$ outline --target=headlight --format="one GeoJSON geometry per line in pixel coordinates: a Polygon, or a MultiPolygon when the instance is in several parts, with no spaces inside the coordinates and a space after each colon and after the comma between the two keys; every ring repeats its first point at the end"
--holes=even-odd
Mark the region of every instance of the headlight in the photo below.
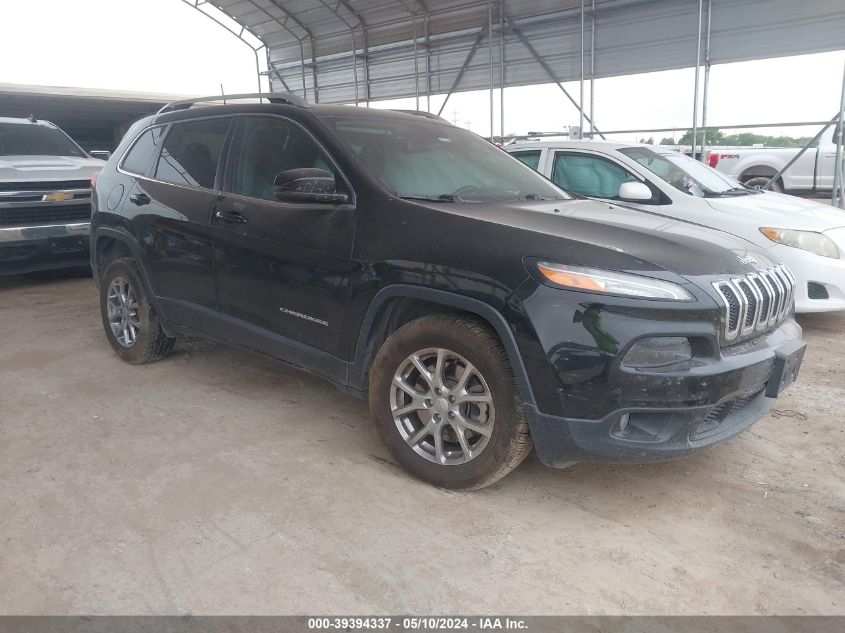
{"type": "Polygon", "coordinates": [[[635,275],[598,269],[545,262],[537,262],[537,270],[554,285],[569,289],[649,299],[659,299],[677,301],[691,301],[695,298],[682,287],[673,283],[635,275]]]}
{"type": "Polygon", "coordinates": [[[823,257],[836,258],[840,257],[839,251],[835,243],[829,238],[821,233],[809,231],[803,231],[786,229],[768,228],[763,227],[759,229],[762,234],[772,241],[792,247],[808,251],[823,257]]]}

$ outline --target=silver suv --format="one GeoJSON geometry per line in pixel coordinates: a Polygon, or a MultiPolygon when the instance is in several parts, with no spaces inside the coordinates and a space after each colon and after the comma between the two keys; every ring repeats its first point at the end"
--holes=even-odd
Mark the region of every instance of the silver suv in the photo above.
{"type": "Polygon", "coordinates": [[[91,208],[91,182],[105,162],[91,157],[58,127],[48,121],[0,117],[0,275],[21,273],[39,270],[87,265],[91,208]]]}

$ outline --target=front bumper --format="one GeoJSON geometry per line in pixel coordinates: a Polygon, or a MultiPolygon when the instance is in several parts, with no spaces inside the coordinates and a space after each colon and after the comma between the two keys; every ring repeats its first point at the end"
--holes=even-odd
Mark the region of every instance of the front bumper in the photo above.
{"type": "MultiPolygon", "coordinates": [[[[780,261],[787,265],[797,280],[795,291],[795,313],[809,313],[839,311],[845,310],[845,239],[839,237],[837,243],[841,253],[839,259],[822,257],[806,251],[782,245],[773,246],[769,251],[773,259],[780,261]],[[808,283],[823,287],[822,297],[826,294],[828,298],[811,298],[808,283]]],[[[816,291],[815,296],[820,296],[816,291]]]]}
{"type": "Polygon", "coordinates": [[[679,406],[635,406],[619,408],[598,419],[577,419],[545,414],[530,406],[525,411],[539,458],[548,466],[560,467],[581,461],[652,462],[676,458],[719,443],[740,433],[765,415],[775,405],[773,382],[779,378],[779,359],[802,355],[804,346],[800,339],[801,328],[793,321],[786,321],[778,328],[754,341],[737,345],[720,359],[689,370],[662,374],[639,372],[641,389],[656,400],[669,402],[674,398],[679,406]],[[693,403],[683,402],[692,390],[698,395],[693,403]]]}
{"type": "Polygon", "coordinates": [[[0,275],[18,274],[42,270],[84,266],[89,265],[89,244],[90,222],[74,222],[72,223],[44,225],[29,225],[10,227],[0,227],[0,275]]]}

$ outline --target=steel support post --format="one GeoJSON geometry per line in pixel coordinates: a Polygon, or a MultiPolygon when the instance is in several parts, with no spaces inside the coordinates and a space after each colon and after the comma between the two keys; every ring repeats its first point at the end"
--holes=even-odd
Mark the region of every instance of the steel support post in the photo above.
{"type": "Polygon", "coordinates": [[[845,71],[843,71],[843,78],[837,126],[838,132],[834,163],[834,174],[832,196],[832,205],[845,209],[845,197],[843,194],[843,178],[845,178],[845,174],[843,174],[843,136],[845,136],[845,127],[842,126],[845,121],[845,71]]]}
{"type": "Polygon", "coordinates": [[[699,0],[697,40],[697,48],[695,70],[695,79],[694,96],[693,113],[692,136],[691,143],[692,153],[692,157],[695,158],[696,152],[696,147],[698,131],[698,113],[699,91],[699,83],[701,59],[701,45],[702,31],[703,9],[703,0],[699,0]]]}
{"type": "MultiPolygon", "coordinates": [[[[259,61],[258,50],[260,50],[256,48],[252,48],[255,56],[255,63],[257,80],[257,84],[258,92],[260,93],[262,92],[261,83],[261,74],[259,61]]],[[[269,83],[269,68],[268,70],[268,85],[269,83]]],[[[221,86],[222,89],[222,83],[221,86]]]]}
{"type": "Polygon", "coordinates": [[[418,55],[417,32],[416,12],[412,13],[413,44],[414,66],[415,92],[415,107],[419,112],[419,72],[418,55]]]}
{"type": "Polygon", "coordinates": [[[489,91],[490,137],[492,143],[494,140],[494,73],[493,50],[493,36],[492,27],[493,23],[492,0],[487,0],[488,18],[488,26],[487,30],[488,34],[489,77],[489,91]]]}
{"type": "Polygon", "coordinates": [[[580,68],[579,91],[579,135],[583,137],[584,133],[584,86],[585,72],[584,68],[585,30],[585,0],[581,0],[580,9],[580,68]]]}
{"type": "Polygon", "coordinates": [[[500,85],[500,134],[504,140],[505,134],[505,104],[504,93],[506,85],[505,76],[505,47],[504,24],[504,0],[499,0],[499,47],[500,85]]]}
{"type": "Polygon", "coordinates": [[[702,125],[702,131],[700,148],[700,155],[702,160],[704,160],[706,143],[707,123],[708,91],[711,66],[710,59],[710,44],[711,26],[712,0],[707,0],[707,12],[704,57],[704,80],[702,98],[702,115],[701,119],[702,125]]]}
{"type": "Polygon", "coordinates": [[[431,54],[429,32],[429,16],[426,14],[424,21],[424,38],[426,50],[426,111],[430,113],[431,105],[430,101],[432,88],[431,83],[431,54]]]}
{"type": "Polygon", "coordinates": [[[359,102],[358,69],[357,53],[354,29],[350,28],[350,32],[352,44],[353,77],[354,85],[354,104],[357,106],[359,102]]]}
{"type": "Polygon", "coordinates": [[[364,59],[364,63],[365,85],[364,83],[366,104],[368,107],[371,99],[370,88],[370,74],[369,57],[368,36],[367,27],[362,21],[362,42],[364,59]]]}
{"type": "Polygon", "coordinates": [[[590,100],[590,112],[589,117],[590,123],[589,127],[590,131],[590,139],[594,134],[594,84],[595,66],[594,62],[595,54],[595,0],[591,0],[590,41],[590,78],[589,82],[590,100]]]}
{"type": "Polygon", "coordinates": [[[310,39],[311,51],[311,63],[312,85],[314,97],[314,103],[319,103],[318,77],[317,64],[317,57],[315,44],[315,40],[312,35],[310,39]]]}

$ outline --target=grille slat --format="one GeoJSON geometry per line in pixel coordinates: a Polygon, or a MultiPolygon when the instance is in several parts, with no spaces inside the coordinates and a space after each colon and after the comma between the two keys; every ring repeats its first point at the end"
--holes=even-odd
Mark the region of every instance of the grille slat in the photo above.
{"type": "Polygon", "coordinates": [[[713,286],[723,301],[723,339],[728,343],[771,328],[788,316],[794,301],[795,279],[791,272],[782,265],[740,277],[714,282],[713,286]]]}
{"type": "Polygon", "coordinates": [[[0,191],[44,191],[46,192],[60,190],[87,189],[91,187],[90,180],[67,180],[63,181],[14,181],[0,182],[0,191]]]}
{"type": "Polygon", "coordinates": [[[772,303],[773,293],[771,288],[763,275],[761,274],[756,276],[755,282],[762,296],[760,320],[760,324],[767,324],[770,318],[770,311],[772,303]]]}
{"type": "Polygon", "coordinates": [[[748,304],[748,308],[743,323],[743,330],[753,329],[759,318],[758,308],[759,302],[757,294],[749,281],[742,279],[737,281],[737,286],[740,290],[744,294],[748,304]]]}
{"type": "Polygon", "coordinates": [[[85,204],[54,206],[49,205],[28,207],[0,208],[0,226],[13,226],[27,224],[50,222],[59,222],[73,220],[91,220],[91,205],[87,201],[85,204]]]}

